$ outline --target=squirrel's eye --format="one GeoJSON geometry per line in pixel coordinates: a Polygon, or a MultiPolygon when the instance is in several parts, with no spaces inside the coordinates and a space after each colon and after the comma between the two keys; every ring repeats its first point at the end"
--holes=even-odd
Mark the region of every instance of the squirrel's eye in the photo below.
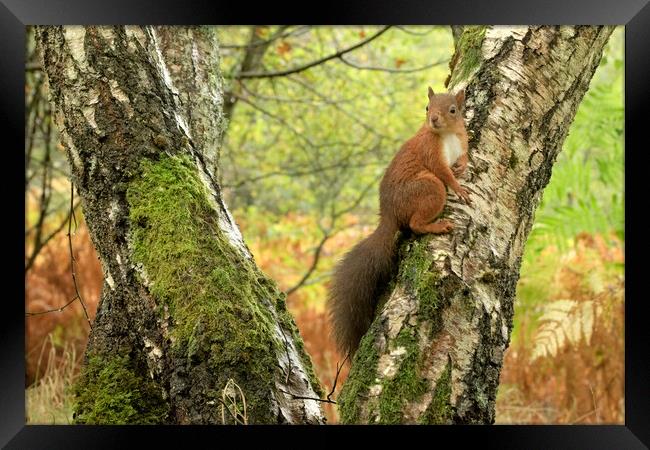
{"type": "Polygon", "coordinates": [[[428,113],[429,108],[427,104],[426,108],[425,108],[428,113]]]}
{"type": "Polygon", "coordinates": [[[452,105],[450,108],[450,110],[449,110],[451,114],[455,114],[456,112],[456,107],[452,105]]]}

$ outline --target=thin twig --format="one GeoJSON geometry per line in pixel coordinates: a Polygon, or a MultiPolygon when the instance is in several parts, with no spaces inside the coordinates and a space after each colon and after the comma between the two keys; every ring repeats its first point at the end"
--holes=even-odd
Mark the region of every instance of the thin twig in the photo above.
{"type": "Polygon", "coordinates": [[[337,362],[337,371],[336,375],[331,392],[328,394],[326,399],[322,399],[313,397],[302,396],[296,395],[282,389],[278,389],[282,392],[286,394],[291,395],[293,399],[298,399],[319,401],[324,403],[337,404],[337,402],[331,399],[331,397],[335,391],[340,372],[344,365],[346,360],[349,358],[349,352],[340,365],[337,362]]]}
{"type": "Polygon", "coordinates": [[[386,67],[372,66],[363,66],[351,61],[344,58],[340,55],[339,60],[345,64],[351,67],[362,70],[366,70],[381,71],[389,73],[409,73],[416,72],[424,70],[440,65],[444,64],[448,61],[444,60],[436,62],[423,66],[415,68],[401,69],[394,69],[386,67]]]}
{"type": "Polygon", "coordinates": [[[72,228],[72,221],[74,218],[75,226],[75,233],[76,231],[77,223],[76,218],[74,212],[74,184],[75,183],[71,182],[70,208],[72,212],[70,219],[68,223],[68,233],[67,233],[69,245],[69,250],[71,261],[71,273],[75,289],[76,295],[79,300],[81,304],[87,321],[90,328],[92,330],[92,325],[88,314],[87,309],[79,290],[76,277],[75,268],[76,259],[75,259],[73,254],[72,239],[71,226],[72,228]]]}
{"type": "Polygon", "coordinates": [[[300,396],[296,395],[282,389],[278,389],[282,392],[286,394],[291,395],[293,399],[297,399],[312,400],[321,402],[326,403],[336,404],[336,401],[329,400],[312,397],[300,396]]]}
{"type": "Polygon", "coordinates": [[[304,285],[304,284],[310,277],[316,269],[318,265],[320,256],[325,243],[333,236],[329,233],[325,233],[323,237],[316,248],[314,253],[314,257],[312,263],[307,271],[303,276],[299,282],[287,290],[286,293],[287,296],[291,294],[304,285]]]}
{"type": "MultiPolygon", "coordinates": [[[[246,184],[253,183],[272,177],[279,176],[299,177],[313,174],[329,170],[341,168],[363,168],[375,166],[385,166],[385,162],[372,162],[356,164],[345,164],[338,160],[336,163],[329,165],[316,168],[293,170],[288,169],[285,171],[279,170],[240,180],[235,183],[221,185],[225,188],[232,188],[236,189],[241,187],[246,184]]],[[[358,156],[358,152],[352,156],[358,156]]]]}
{"type": "Polygon", "coordinates": [[[396,29],[397,28],[404,32],[408,34],[420,36],[423,36],[431,33],[436,28],[431,28],[427,31],[423,32],[416,32],[408,29],[404,26],[402,26],[396,25],[396,29]]]}
{"type": "Polygon", "coordinates": [[[74,196],[74,184],[71,182],[70,213],[68,217],[68,233],[67,233],[71,263],[71,273],[75,290],[75,296],[67,303],[60,307],[48,310],[35,312],[26,311],[26,316],[34,316],[54,312],[61,312],[76,300],[79,300],[90,329],[92,329],[92,326],[86,306],[80,293],[76,277],[75,266],[76,260],[73,255],[72,238],[72,231],[71,233],[73,219],[74,220],[76,228],[77,224],[75,213],[74,196]]]}
{"type": "Polygon", "coordinates": [[[218,400],[222,403],[222,423],[225,424],[225,419],[224,408],[227,409],[235,421],[235,423],[239,422],[240,424],[247,425],[248,423],[246,402],[244,394],[240,386],[231,378],[227,382],[222,391],[222,398],[218,400]],[[236,387],[239,392],[243,405],[243,414],[240,414],[237,405],[237,395],[232,386],[236,387]],[[234,414],[224,400],[227,398],[231,401],[231,405],[235,408],[234,414]],[[243,422],[237,416],[237,415],[242,416],[243,422]],[[230,394],[230,389],[233,389],[233,395],[230,394]]]}
{"type": "Polygon", "coordinates": [[[596,411],[598,410],[592,410],[582,415],[573,421],[571,424],[572,425],[576,424],[580,422],[586,418],[598,412],[596,411]]]}
{"type": "Polygon", "coordinates": [[[34,312],[26,312],[27,317],[28,316],[33,316],[40,315],[53,312],[62,312],[62,311],[76,300],[77,300],[77,296],[75,296],[75,297],[63,306],[61,307],[48,310],[44,311],[34,312]]]}
{"type": "Polygon", "coordinates": [[[292,36],[297,36],[306,32],[310,30],[310,26],[299,26],[299,27],[289,31],[285,32],[277,32],[268,39],[254,42],[250,42],[246,44],[220,44],[219,47],[221,49],[248,49],[265,45],[269,44],[276,40],[292,36]]]}
{"type": "Polygon", "coordinates": [[[388,30],[392,26],[386,26],[370,37],[359,42],[354,45],[327,56],[303,65],[281,71],[271,72],[243,72],[235,75],[235,79],[258,78],[272,78],[301,72],[336,58],[339,58],[343,55],[359,48],[375,39],[388,30]]]}
{"type": "Polygon", "coordinates": [[[51,185],[52,179],[50,171],[51,143],[50,136],[51,128],[51,124],[48,120],[47,135],[45,145],[45,155],[42,164],[42,177],[40,203],[39,213],[39,217],[35,227],[35,232],[33,241],[34,253],[38,253],[43,245],[42,240],[42,235],[45,218],[46,217],[51,198],[51,185]]]}
{"type": "Polygon", "coordinates": [[[327,396],[327,400],[331,402],[331,396],[333,395],[336,388],[341,369],[342,369],[346,361],[349,358],[350,354],[349,351],[346,356],[339,366],[339,364],[337,361],[337,370],[334,382],[333,381],[333,386],[330,393],[327,396]]]}
{"type": "Polygon", "coordinates": [[[243,425],[244,424],[241,420],[237,418],[235,414],[231,411],[229,406],[221,399],[217,398],[217,399],[222,405],[222,424],[226,425],[224,410],[227,410],[229,413],[233,418],[236,424],[238,422],[243,425]]]}

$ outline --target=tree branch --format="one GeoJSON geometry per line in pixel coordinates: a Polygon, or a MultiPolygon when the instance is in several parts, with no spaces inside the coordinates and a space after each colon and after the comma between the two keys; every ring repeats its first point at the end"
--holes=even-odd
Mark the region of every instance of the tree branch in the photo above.
{"type": "Polygon", "coordinates": [[[389,73],[409,73],[416,72],[424,70],[443,64],[447,62],[446,60],[435,62],[421,67],[406,69],[394,69],[385,67],[371,66],[362,66],[345,58],[340,55],[339,60],[345,64],[351,67],[362,70],[366,70],[381,71],[389,73]]]}
{"type": "Polygon", "coordinates": [[[303,65],[289,69],[273,72],[242,72],[235,76],[236,79],[267,78],[273,78],[301,72],[336,58],[339,58],[343,55],[359,48],[375,39],[388,30],[392,26],[387,26],[368,38],[363,40],[352,46],[327,56],[303,65]]]}
{"type": "Polygon", "coordinates": [[[265,40],[251,41],[246,44],[223,44],[219,45],[219,48],[224,49],[249,49],[264,45],[268,45],[274,41],[279,39],[288,37],[292,36],[296,36],[308,31],[312,27],[308,25],[306,26],[300,26],[290,31],[282,32],[289,27],[285,26],[281,27],[275,34],[268,39],[265,40]]]}
{"type": "Polygon", "coordinates": [[[287,297],[288,296],[304,285],[305,281],[306,282],[316,269],[320,258],[320,255],[325,244],[332,236],[331,234],[326,232],[316,248],[314,253],[314,257],[311,265],[307,271],[303,276],[299,282],[290,288],[286,292],[287,297]]]}

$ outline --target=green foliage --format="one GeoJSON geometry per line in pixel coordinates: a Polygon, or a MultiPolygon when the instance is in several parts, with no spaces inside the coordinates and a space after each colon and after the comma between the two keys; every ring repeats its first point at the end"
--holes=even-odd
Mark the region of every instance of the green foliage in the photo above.
{"type": "Polygon", "coordinates": [[[562,150],[554,166],[552,177],[544,192],[527,245],[527,255],[532,251],[536,254],[551,243],[560,249],[565,250],[571,243],[579,232],[600,233],[615,231],[619,238],[624,239],[624,206],[623,187],[624,165],[624,119],[622,53],[623,28],[619,28],[613,34],[605,50],[603,59],[593,78],[589,89],[581,103],[562,150]]]}
{"type": "MultiPolygon", "coordinates": [[[[363,201],[353,210],[376,212],[377,178],[404,141],[414,133],[425,119],[426,88],[429,84],[437,91],[443,91],[448,61],[453,51],[453,41],[448,27],[408,27],[407,31],[393,27],[370,43],[344,56],[346,60],[359,66],[400,70],[422,67],[435,63],[439,64],[422,71],[399,73],[354,68],[336,59],[302,72],[279,78],[248,80],[235,110],[225,142],[223,181],[228,203],[236,208],[253,204],[261,209],[281,214],[289,212],[317,213],[323,217],[352,205],[364,189],[368,189],[363,201]]],[[[350,46],[376,33],[381,27],[313,27],[308,31],[291,38],[276,40],[263,57],[263,69],[268,72],[297,67],[350,46]]],[[[221,39],[225,44],[246,42],[250,30],[230,27],[221,30],[221,39]]],[[[223,63],[229,73],[235,70],[241,60],[241,50],[223,49],[223,63]]],[[[263,33],[268,38],[276,31],[274,26],[263,33]]]]}

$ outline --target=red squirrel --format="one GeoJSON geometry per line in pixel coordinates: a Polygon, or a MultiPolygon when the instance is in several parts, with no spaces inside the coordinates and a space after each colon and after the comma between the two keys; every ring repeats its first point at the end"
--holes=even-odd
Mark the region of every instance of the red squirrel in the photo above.
{"type": "Polygon", "coordinates": [[[463,202],[471,204],[468,191],[459,184],[456,177],[461,177],[468,163],[468,140],[463,118],[465,94],[463,89],[456,94],[437,94],[429,87],[425,122],[415,135],[402,146],[386,170],[380,185],[380,221],[376,230],[350,250],[335,268],[327,301],[333,334],[339,351],[344,354],[354,355],[361,339],[368,330],[373,319],[379,290],[388,281],[393,271],[396,249],[395,234],[400,230],[410,230],[416,234],[437,233],[447,233],[453,229],[453,223],[445,219],[435,220],[443,210],[447,198],[446,186],[450,187],[463,202]]]}

